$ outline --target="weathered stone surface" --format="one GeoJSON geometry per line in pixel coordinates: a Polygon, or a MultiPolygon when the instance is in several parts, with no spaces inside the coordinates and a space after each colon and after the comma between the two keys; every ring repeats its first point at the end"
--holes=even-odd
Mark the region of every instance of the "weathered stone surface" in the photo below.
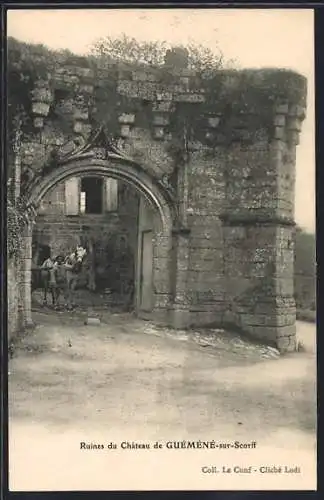
{"type": "MultiPolygon", "coordinates": [[[[30,174],[35,185],[62,168],[53,154],[59,146],[68,155],[84,146],[93,132],[93,124],[104,126],[117,141],[128,160],[128,170],[140,183],[145,177],[146,189],[151,192],[158,181],[162,201],[172,215],[164,222],[163,237],[155,236],[153,243],[153,273],[154,305],[150,317],[160,316],[175,326],[228,321],[257,338],[276,343],[281,350],[292,350],[294,345],[293,250],[291,221],[294,214],[295,149],[305,112],[306,83],[304,78],[289,71],[268,70],[235,72],[229,71],[220,72],[216,99],[214,89],[185,67],[175,68],[173,55],[166,79],[165,71],[110,64],[91,69],[82,65],[64,64],[59,57],[50,72],[51,87],[46,83],[37,86],[33,95],[34,129],[23,137],[21,153],[23,172],[30,174]]],[[[138,206],[133,199],[122,206],[129,212],[93,217],[66,218],[64,192],[58,185],[44,197],[39,212],[35,233],[52,242],[56,254],[65,246],[73,245],[85,226],[90,227],[99,240],[108,241],[108,233],[128,234],[135,261],[138,249],[137,226],[138,206]]],[[[26,242],[25,254],[18,266],[19,282],[24,283],[19,299],[21,308],[28,307],[28,290],[26,284],[30,277],[28,246],[26,242]]],[[[104,154],[101,160],[105,161],[106,145],[100,144],[104,154]]],[[[146,230],[155,229],[158,217],[146,230]]],[[[118,173],[122,167],[121,161],[115,168],[118,173]]],[[[135,281],[140,281],[140,271],[135,281]]]]}

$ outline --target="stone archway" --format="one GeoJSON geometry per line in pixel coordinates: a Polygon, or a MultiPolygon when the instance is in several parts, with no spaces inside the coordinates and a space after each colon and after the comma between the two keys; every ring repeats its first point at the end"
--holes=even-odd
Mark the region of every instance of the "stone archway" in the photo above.
{"type": "MultiPolygon", "coordinates": [[[[169,72],[168,81],[152,68],[146,72],[134,67],[115,71],[95,65],[91,68],[78,61],[49,66],[46,80],[35,81],[30,103],[30,127],[27,135],[20,131],[16,136],[22,136],[21,144],[12,158],[15,162],[12,186],[17,200],[20,194],[35,206],[45,193],[57,182],[79,172],[88,172],[122,178],[140,192],[157,210],[162,221],[161,244],[156,245],[163,265],[157,270],[155,312],[167,313],[167,323],[177,328],[210,324],[234,326],[256,338],[275,343],[282,350],[294,350],[296,344],[293,281],[293,246],[291,242],[294,223],[294,185],[297,144],[306,109],[307,82],[304,76],[283,69],[231,73],[220,72],[217,79],[222,99],[215,99],[213,86],[208,86],[185,68],[169,72]],[[235,103],[228,114],[227,103],[235,103]]],[[[32,228],[27,226],[22,246],[19,281],[24,322],[30,321],[30,260],[32,228]]]]}
{"type": "Polygon", "coordinates": [[[158,182],[138,167],[132,166],[125,163],[116,161],[84,158],[80,159],[72,160],[65,165],[58,168],[42,178],[30,191],[29,203],[36,207],[47,192],[57,184],[71,177],[79,175],[88,175],[107,176],[123,180],[130,184],[144,196],[158,211],[160,215],[164,232],[172,226],[172,222],[176,216],[176,212],[171,199],[161,187],[158,182]]]}
{"type": "MultiPolygon", "coordinates": [[[[34,185],[29,187],[29,202],[36,210],[45,194],[60,183],[76,176],[93,176],[114,178],[127,183],[141,195],[157,214],[160,222],[158,230],[155,234],[155,243],[154,248],[158,250],[152,253],[154,280],[152,291],[154,297],[152,310],[149,315],[156,315],[161,319],[169,306],[172,293],[171,272],[168,272],[171,268],[172,249],[172,231],[176,215],[175,205],[169,194],[158,181],[152,177],[137,165],[115,159],[101,159],[88,157],[72,159],[63,165],[59,165],[49,173],[38,180],[34,185]],[[163,284],[158,283],[163,269],[163,284]]],[[[32,243],[33,223],[27,225],[23,240],[22,253],[22,268],[21,307],[23,324],[32,325],[31,306],[31,276],[32,254],[32,243]]],[[[138,289],[140,272],[137,268],[135,275],[135,310],[140,316],[139,293],[138,289]]],[[[137,263],[140,259],[140,255],[136,255],[137,263]]]]}

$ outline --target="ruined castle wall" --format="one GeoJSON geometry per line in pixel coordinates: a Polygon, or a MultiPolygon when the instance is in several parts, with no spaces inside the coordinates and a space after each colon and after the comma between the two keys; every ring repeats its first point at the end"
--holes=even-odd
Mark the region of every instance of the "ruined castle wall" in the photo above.
{"type": "MultiPolygon", "coordinates": [[[[149,178],[151,187],[159,190],[173,217],[166,232],[157,233],[154,253],[155,291],[154,317],[158,318],[158,309],[169,311],[168,322],[178,328],[213,322],[234,327],[285,350],[292,350],[295,346],[295,309],[293,289],[293,256],[295,157],[298,138],[305,112],[306,80],[290,71],[272,70],[221,71],[209,80],[185,68],[136,68],[116,64],[92,67],[60,63],[58,58],[46,81],[36,83],[32,98],[31,129],[24,137],[21,153],[23,190],[32,190],[50,172],[60,169],[66,158],[88,142],[94,128],[103,125],[117,148],[117,157],[129,158],[136,175],[149,178]]],[[[105,144],[92,154],[106,155],[105,144]]]]}
{"type": "Polygon", "coordinates": [[[225,195],[225,189],[223,172],[225,157],[223,148],[219,147],[211,157],[209,152],[194,152],[188,166],[189,176],[189,186],[187,216],[187,222],[190,229],[189,246],[188,291],[190,298],[191,324],[212,323],[222,324],[225,307],[224,253],[223,229],[220,217],[223,210],[225,195]]]}
{"type": "Polygon", "coordinates": [[[295,152],[303,110],[295,106],[281,105],[275,111],[273,117],[273,126],[262,133],[260,139],[249,146],[239,143],[231,146],[228,156],[226,198],[226,216],[224,220],[225,262],[227,309],[224,319],[225,323],[235,325],[255,337],[273,343],[283,350],[293,350],[295,346],[295,323],[296,313],[294,297],[293,269],[294,255],[294,212],[295,152]]]}

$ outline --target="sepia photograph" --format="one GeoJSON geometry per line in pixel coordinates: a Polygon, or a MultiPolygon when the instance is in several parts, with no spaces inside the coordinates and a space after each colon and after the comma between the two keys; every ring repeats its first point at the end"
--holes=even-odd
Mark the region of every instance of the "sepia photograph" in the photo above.
{"type": "Polygon", "coordinates": [[[317,490],[317,412],[314,56],[314,13],[312,9],[146,8],[107,8],[99,9],[7,9],[7,159],[8,441],[9,491],[317,490]]]}

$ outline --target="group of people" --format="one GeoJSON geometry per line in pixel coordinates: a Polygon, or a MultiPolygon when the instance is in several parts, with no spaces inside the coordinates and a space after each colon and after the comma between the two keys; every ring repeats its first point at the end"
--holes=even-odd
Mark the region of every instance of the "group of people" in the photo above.
{"type": "Polygon", "coordinates": [[[54,259],[50,256],[41,264],[40,269],[42,275],[44,288],[44,304],[47,304],[47,292],[51,292],[53,305],[57,307],[60,294],[63,292],[70,307],[72,297],[71,295],[74,291],[77,280],[78,273],[80,272],[83,260],[87,252],[83,247],[78,245],[74,251],[66,257],[60,255],[54,259]]]}
{"type": "Polygon", "coordinates": [[[66,257],[60,255],[53,259],[50,255],[41,265],[41,268],[49,270],[53,268],[58,268],[63,265],[65,269],[74,269],[76,262],[81,262],[86,254],[86,250],[81,246],[77,246],[75,251],[70,254],[66,257]]]}

